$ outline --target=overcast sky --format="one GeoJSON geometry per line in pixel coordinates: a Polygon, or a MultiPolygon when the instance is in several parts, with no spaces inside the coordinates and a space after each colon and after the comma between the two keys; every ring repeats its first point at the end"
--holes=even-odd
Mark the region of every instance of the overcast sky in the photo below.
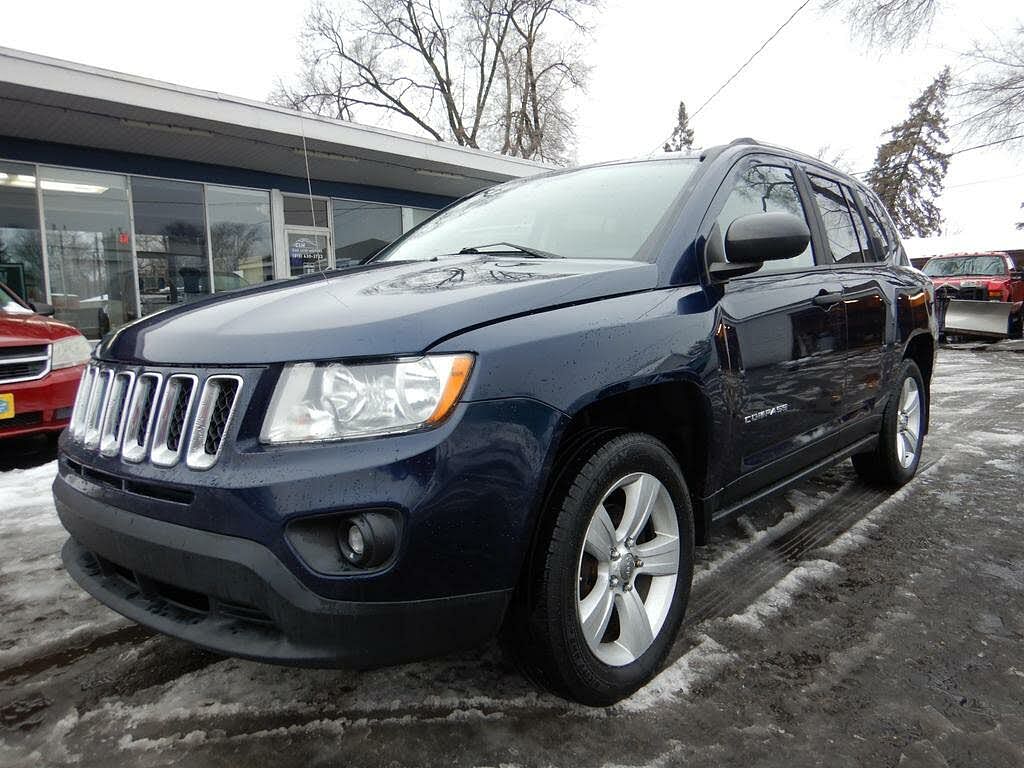
{"type": "MultiPolygon", "coordinates": [[[[815,0],[693,121],[697,145],[708,145],[748,135],[813,153],[826,144],[850,172],[869,169],[883,131],[906,116],[907,107],[945,65],[962,66],[957,54],[972,44],[1024,22],[1024,8],[1018,0],[947,0],[933,29],[906,52],[880,52],[852,39],[841,15],[820,13],[815,0]]],[[[296,69],[297,40],[306,6],[301,0],[269,3],[180,0],[170,3],[52,1],[5,2],[0,45],[262,101],[278,76],[288,78],[296,69]]],[[[683,98],[692,112],[799,6],[798,0],[685,2],[678,0],[606,0],[587,56],[593,67],[588,93],[578,108],[579,160],[587,162],[647,154],[660,146],[672,128],[677,102],[683,98]]],[[[1012,223],[1024,219],[1024,143],[957,155],[952,159],[942,204],[948,233],[966,248],[1024,247],[1024,233],[1015,231],[1012,223]]],[[[950,150],[979,143],[978,137],[952,132],[950,150]]]]}

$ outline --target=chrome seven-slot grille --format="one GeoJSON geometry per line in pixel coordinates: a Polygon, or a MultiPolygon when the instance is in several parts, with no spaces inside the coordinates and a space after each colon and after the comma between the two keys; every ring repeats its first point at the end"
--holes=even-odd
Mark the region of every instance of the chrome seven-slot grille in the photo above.
{"type": "Polygon", "coordinates": [[[185,464],[192,469],[208,469],[216,463],[241,390],[242,378],[227,374],[214,374],[202,379],[190,373],[135,372],[94,363],[89,365],[82,377],[69,428],[72,439],[108,458],[119,456],[125,461],[135,463],[146,461],[160,467],[172,467],[179,463],[184,452],[185,464]]]}

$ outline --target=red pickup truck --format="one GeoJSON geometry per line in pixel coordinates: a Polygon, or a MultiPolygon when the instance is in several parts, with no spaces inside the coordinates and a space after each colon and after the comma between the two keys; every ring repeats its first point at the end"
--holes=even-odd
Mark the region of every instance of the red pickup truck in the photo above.
{"type": "Polygon", "coordinates": [[[932,280],[940,310],[940,331],[962,335],[999,336],[1020,336],[1024,322],[1024,271],[1017,266],[1009,255],[1001,252],[956,254],[931,258],[922,269],[932,280]]]}
{"type": "Polygon", "coordinates": [[[52,312],[52,308],[26,303],[5,285],[0,282],[0,439],[36,433],[49,433],[55,436],[67,425],[84,366],[91,354],[91,347],[87,340],[73,327],[41,315],[52,312]]]}

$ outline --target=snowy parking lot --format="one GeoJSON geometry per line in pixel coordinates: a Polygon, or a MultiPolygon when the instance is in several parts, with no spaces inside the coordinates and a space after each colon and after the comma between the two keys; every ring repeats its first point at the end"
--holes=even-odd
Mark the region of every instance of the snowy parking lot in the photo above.
{"type": "Polygon", "coordinates": [[[45,446],[19,446],[0,459],[0,766],[76,765],[87,766],[547,765],[1024,766],[1024,355],[1001,343],[978,349],[942,349],[933,386],[932,427],[919,476],[894,496],[859,484],[848,462],[752,509],[698,550],[697,573],[686,625],[662,674],[631,698],[607,710],[587,709],[535,691],[508,665],[495,644],[459,656],[369,672],[295,670],[219,657],[137,627],[98,604],[70,581],[57,556],[65,537],[49,496],[55,465],[45,446]]]}

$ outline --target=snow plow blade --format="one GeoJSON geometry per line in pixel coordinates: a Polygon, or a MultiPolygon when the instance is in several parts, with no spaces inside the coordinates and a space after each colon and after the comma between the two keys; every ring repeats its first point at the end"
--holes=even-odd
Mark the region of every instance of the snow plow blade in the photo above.
{"type": "Polygon", "coordinates": [[[948,301],[945,311],[941,330],[948,334],[972,336],[982,336],[990,338],[1006,338],[1009,334],[1009,318],[1011,313],[1020,303],[993,301],[965,300],[952,299],[948,301]]]}

